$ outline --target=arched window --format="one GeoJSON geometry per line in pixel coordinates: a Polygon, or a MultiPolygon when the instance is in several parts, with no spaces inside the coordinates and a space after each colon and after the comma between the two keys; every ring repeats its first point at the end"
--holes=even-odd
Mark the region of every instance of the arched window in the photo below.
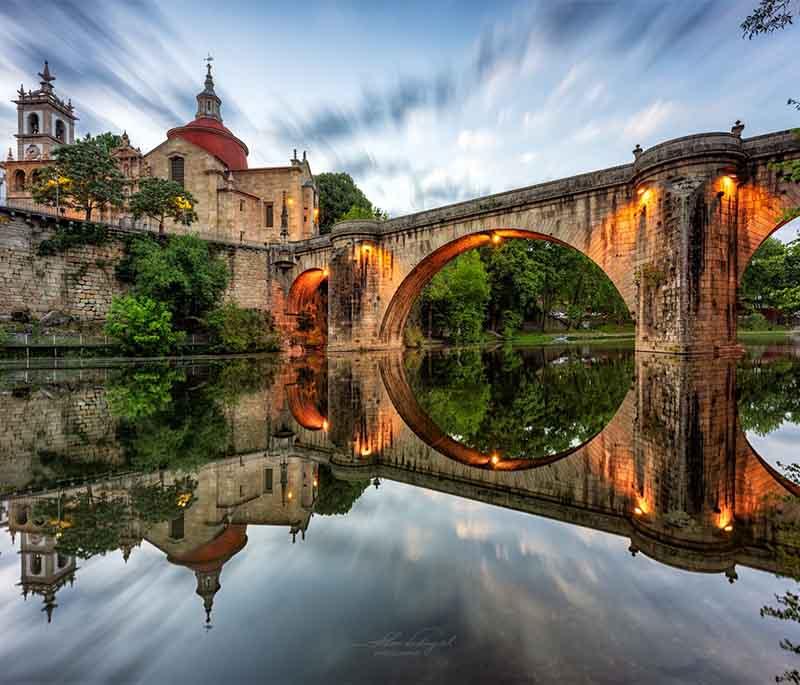
{"type": "Polygon", "coordinates": [[[39,134],[39,119],[38,114],[34,113],[30,113],[28,117],[29,131],[30,134],[39,134]]]}
{"type": "Polygon", "coordinates": [[[41,172],[38,168],[31,173],[31,184],[33,185],[37,185],[40,181],[41,172]]]}
{"type": "Polygon", "coordinates": [[[39,554],[34,554],[31,560],[31,571],[33,575],[40,575],[42,572],[42,556],[39,554]]]}
{"type": "Polygon", "coordinates": [[[170,158],[170,179],[184,186],[184,159],[177,156],[170,158]]]}
{"type": "Polygon", "coordinates": [[[59,553],[58,555],[57,553],[57,564],[59,569],[64,568],[69,562],[69,558],[59,553]]]}
{"type": "Polygon", "coordinates": [[[14,190],[20,192],[24,191],[25,187],[26,177],[24,171],[20,169],[15,172],[14,177],[14,190]]]}
{"type": "Polygon", "coordinates": [[[55,127],[55,135],[56,139],[63,143],[65,140],[65,128],[64,123],[60,120],[56,120],[55,127]]]}
{"type": "Polygon", "coordinates": [[[18,525],[23,526],[28,523],[28,514],[27,507],[22,507],[17,513],[15,518],[18,525]]]}

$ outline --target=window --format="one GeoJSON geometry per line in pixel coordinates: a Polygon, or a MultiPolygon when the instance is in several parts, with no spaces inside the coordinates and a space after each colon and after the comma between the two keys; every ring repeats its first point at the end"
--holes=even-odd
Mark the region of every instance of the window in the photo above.
{"type": "Polygon", "coordinates": [[[170,526],[169,537],[174,540],[182,540],[184,537],[184,516],[182,512],[179,517],[170,521],[170,526]]]}
{"type": "Polygon", "coordinates": [[[264,493],[271,494],[273,491],[273,468],[264,468],[264,493]]]}
{"type": "Polygon", "coordinates": [[[59,553],[58,555],[57,553],[57,565],[59,569],[66,567],[69,562],[69,560],[66,556],[59,553]]]}
{"type": "Polygon", "coordinates": [[[28,118],[29,128],[29,134],[39,134],[39,116],[35,113],[31,113],[28,118]]]}
{"type": "Polygon", "coordinates": [[[61,120],[56,120],[55,125],[55,135],[56,139],[63,143],[65,140],[65,126],[61,120]]]}
{"type": "Polygon", "coordinates": [[[243,212],[245,207],[245,203],[244,200],[240,200],[240,212],[243,212]]]}
{"type": "Polygon", "coordinates": [[[31,571],[33,575],[41,575],[43,566],[42,561],[42,556],[39,554],[34,554],[32,558],[31,567],[31,571]]]}
{"type": "Polygon", "coordinates": [[[170,178],[182,186],[184,185],[184,159],[181,157],[172,157],[170,160],[170,178]]]}
{"type": "Polygon", "coordinates": [[[267,228],[272,228],[274,225],[274,220],[273,203],[265,203],[265,224],[267,228]]]}
{"type": "Polygon", "coordinates": [[[25,174],[23,170],[16,170],[14,177],[14,190],[20,192],[24,191],[26,178],[25,174]]]}

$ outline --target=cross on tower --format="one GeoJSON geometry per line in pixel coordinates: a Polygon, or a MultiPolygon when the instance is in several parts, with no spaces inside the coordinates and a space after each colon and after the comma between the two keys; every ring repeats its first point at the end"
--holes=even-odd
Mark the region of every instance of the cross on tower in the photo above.
{"type": "Polygon", "coordinates": [[[210,76],[211,70],[211,64],[214,60],[214,59],[209,52],[207,57],[202,60],[207,63],[207,67],[208,73],[210,76]]]}

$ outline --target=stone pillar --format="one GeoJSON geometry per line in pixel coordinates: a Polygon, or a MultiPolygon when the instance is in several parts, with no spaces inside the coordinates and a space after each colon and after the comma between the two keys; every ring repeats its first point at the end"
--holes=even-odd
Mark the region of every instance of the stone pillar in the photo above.
{"type": "Polygon", "coordinates": [[[687,355],[727,355],[741,352],[736,339],[736,296],[738,269],[738,183],[744,172],[745,154],[736,135],[720,133],[671,141],[641,153],[636,161],[634,182],[639,204],[634,280],[637,288],[637,350],[687,355]]]}
{"type": "Polygon", "coordinates": [[[328,292],[328,350],[333,351],[342,351],[380,348],[379,331],[383,309],[381,305],[382,299],[390,296],[389,291],[392,268],[392,257],[381,248],[379,238],[379,222],[370,220],[343,222],[335,226],[331,235],[332,248],[328,292]]]}

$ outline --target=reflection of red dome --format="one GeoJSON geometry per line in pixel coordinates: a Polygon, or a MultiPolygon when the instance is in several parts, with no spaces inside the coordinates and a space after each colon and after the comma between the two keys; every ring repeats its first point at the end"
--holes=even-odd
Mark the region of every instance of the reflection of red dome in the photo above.
{"type": "Polygon", "coordinates": [[[183,554],[170,556],[169,561],[188,567],[195,571],[207,572],[220,569],[225,563],[247,544],[246,525],[233,524],[228,526],[216,537],[210,541],[191,551],[183,554]]]}
{"type": "Polygon", "coordinates": [[[200,147],[221,160],[231,170],[237,170],[248,169],[247,156],[249,152],[248,147],[217,119],[209,117],[199,117],[186,125],[168,130],[167,139],[180,138],[200,147]]]}

